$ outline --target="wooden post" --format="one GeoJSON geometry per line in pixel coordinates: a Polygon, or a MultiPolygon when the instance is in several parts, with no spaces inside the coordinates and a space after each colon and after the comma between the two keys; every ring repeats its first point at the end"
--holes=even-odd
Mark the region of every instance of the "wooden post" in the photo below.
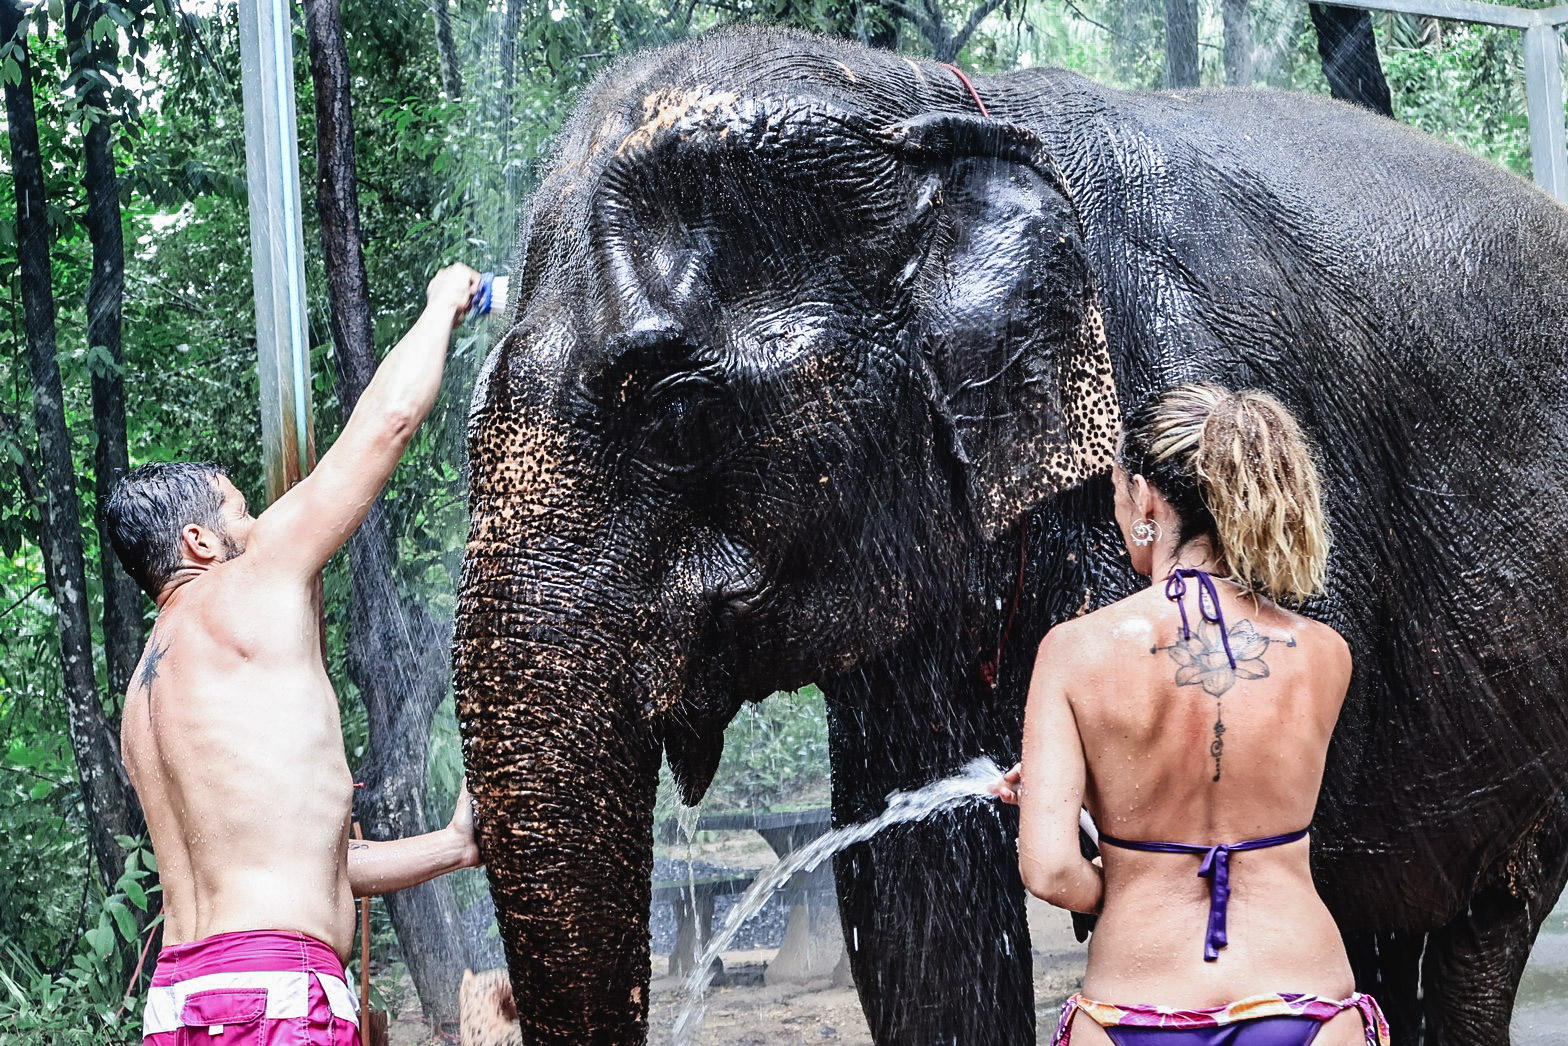
{"type": "Polygon", "coordinates": [[[266,492],[269,505],[303,477],[314,464],[297,135],[289,0],[249,0],[239,5],[247,168],[266,492]]]}

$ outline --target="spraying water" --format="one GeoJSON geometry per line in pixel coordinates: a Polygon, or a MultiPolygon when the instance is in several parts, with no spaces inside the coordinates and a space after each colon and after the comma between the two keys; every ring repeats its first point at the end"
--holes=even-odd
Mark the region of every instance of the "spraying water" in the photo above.
{"type": "Polygon", "coordinates": [[[745,921],[757,913],[775,891],[787,883],[795,873],[812,870],[832,854],[871,837],[890,825],[915,821],[971,803],[993,798],[990,791],[1003,772],[990,758],[981,757],[971,761],[959,773],[911,792],[896,792],[889,795],[887,810],[873,819],[828,832],[786,856],[759,876],[730,911],[722,927],[713,935],[684,983],[685,1001],[675,1023],[673,1038],[675,1046],[690,1046],[701,1027],[705,1012],[704,997],[712,976],[712,961],[727,947],[745,921]]]}

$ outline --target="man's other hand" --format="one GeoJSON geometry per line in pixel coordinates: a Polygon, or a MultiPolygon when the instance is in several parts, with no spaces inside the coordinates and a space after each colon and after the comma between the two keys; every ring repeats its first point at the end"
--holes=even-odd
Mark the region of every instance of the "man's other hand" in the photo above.
{"type": "Polygon", "coordinates": [[[455,264],[442,269],[432,278],[427,287],[427,309],[437,310],[441,315],[450,315],[452,329],[459,327],[466,317],[473,297],[480,289],[481,276],[477,271],[463,264],[455,264]]]}
{"type": "Polygon", "coordinates": [[[448,828],[464,845],[466,855],[462,867],[478,867],[481,862],[474,831],[474,821],[471,796],[466,788],[466,775],[462,780],[452,816],[448,828]]]}

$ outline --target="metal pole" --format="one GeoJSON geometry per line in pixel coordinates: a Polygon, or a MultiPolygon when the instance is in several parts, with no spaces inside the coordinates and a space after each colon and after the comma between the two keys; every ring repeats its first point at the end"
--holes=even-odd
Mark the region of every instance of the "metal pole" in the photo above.
{"type": "Polygon", "coordinates": [[[1332,5],[1375,11],[1386,11],[1474,23],[1523,29],[1541,23],[1543,15],[1549,15],[1562,9],[1555,8],[1545,11],[1521,8],[1473,0],[1338,0],[1332,5]]]}
{"type": "Polygon", "coordinates": [[[1537,25],[1526,29],[1523,35],[1524,67],[1535,182],[1560,201],[1568,204],[1568,142],[1565,138],[1563,77],[1561,37],[1555,25],[1537,25]]]}
{"type": "Polygon", "coordinates": [[[276,500],[314,465],[310,394],[309,348],[306,331],[305,284],[290,10],[290,0],[245,0],[239,4],[242,76],[253,275],[256,310],[264,462],[268,503],[276,500]]]}

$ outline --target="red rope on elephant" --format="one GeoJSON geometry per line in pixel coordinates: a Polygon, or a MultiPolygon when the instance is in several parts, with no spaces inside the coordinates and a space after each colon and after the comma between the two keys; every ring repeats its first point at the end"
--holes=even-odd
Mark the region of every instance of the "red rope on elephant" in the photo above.
{"type": "Polygon", "coordinates": [[[989,118],[988,110],[969,78],[958,66],[948,63],[937,63],[952,72],[968,90],[975,102],[982,117],[989,118]]]}
{"type": "Polygon", "coordinates": [[[992,690],[996,687],[1000,663],[1017,611],[1023,586],[1026,564],[1028,522],[1027,517],[1021,522],[1020,533],[1020,551],[1018,572],[1010,608],[999,639],[995,655],[991,660],[982,663],[979,669],[982,679],[992,690]]]}

